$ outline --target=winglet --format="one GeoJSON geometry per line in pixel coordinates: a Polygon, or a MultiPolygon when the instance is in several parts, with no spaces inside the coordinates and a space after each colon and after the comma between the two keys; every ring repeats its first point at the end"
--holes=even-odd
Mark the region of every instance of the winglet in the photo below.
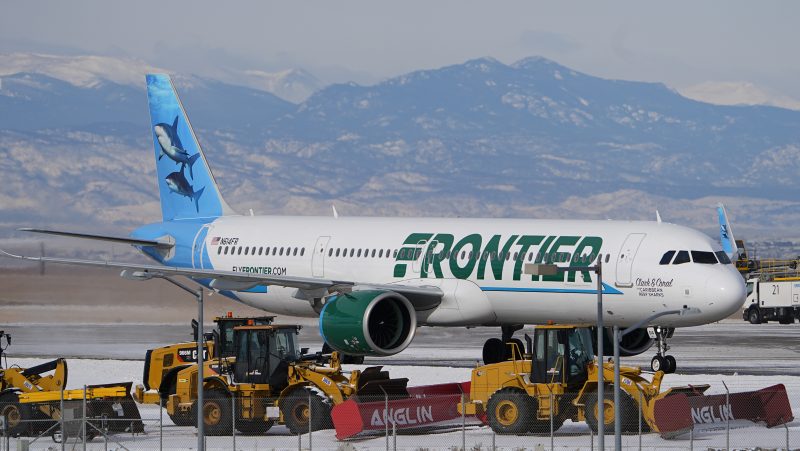
{"type": "Polygon", "coordinates": [[[725,253],[733,260],[737,259],[738,250],[732,228],[725,208],[722,203],[718,203],[717,209],[720,232],[720,242],[725,253]]]}

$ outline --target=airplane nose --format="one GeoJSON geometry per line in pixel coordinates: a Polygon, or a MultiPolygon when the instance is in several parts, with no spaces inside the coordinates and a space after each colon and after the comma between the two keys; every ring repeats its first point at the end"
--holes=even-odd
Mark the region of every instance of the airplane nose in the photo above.
{"type": "Polygon", "coordinates": [[[744,303],[746,296],[746,288],[745,281],[737,271],[730,267],[720,267],[718,271],[708,279],[706,286],[706,295],[707,311],[714,312],[718,320],[726,318],[739,311],[744,303]]]}

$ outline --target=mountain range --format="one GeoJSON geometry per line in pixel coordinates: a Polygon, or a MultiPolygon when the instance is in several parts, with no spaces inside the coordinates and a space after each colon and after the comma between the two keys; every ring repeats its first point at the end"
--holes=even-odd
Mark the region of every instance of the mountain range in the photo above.
{"type": "MultiPolygon", "coordinates": [[[[738,237],[755,239],[800,237],[794,228],[800,218],[800,112],[768,106],[719,106],[688,99],[663,84],[604,79],[585,74],[536,56],[508,65],[487,57],[436,69],[415,71],[368,86],[351,83],[327,85],[299,69],[275,75],[255,70],[218,79],[178,73],[173,78],[224,195],[236,209],[261,213],[329,214],[331,203],[344,215],[567,217],[629,219],[654,219],[657,208],[665,220],[717,233],[713,206],[720,200],[728,205],[738,237]],[[283,99],[269,91],[284,89],[283,99]]],[[[0,172],[0,237],[18,236],[13,228],[32,225],[118,233],[138,224],[159,219],[144,80],[148,71],[170,72],[141,62],[103,57],[72,58],[17,54],[0,56],[0,172]]]]}

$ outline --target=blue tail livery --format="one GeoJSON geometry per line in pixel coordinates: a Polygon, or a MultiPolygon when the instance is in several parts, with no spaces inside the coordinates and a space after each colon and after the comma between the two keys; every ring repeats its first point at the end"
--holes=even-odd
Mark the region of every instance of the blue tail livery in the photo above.
{"type": "Polygon", "coordinates": [[[199,218],[211,218],[234,213],[222,197],[169,76],[161,74],[147,74],[146,79],[159,189],[163,221],[199,218]]]}
{"type": "Polygon", "coordinates": [[[723,250],[729,257],[731,259],[735,261],[737,258],[738,250],[735,239],[726,210],[723,204],[719,203],[717,207],[718,216],[720,231],[720,242],[723,250]]]}

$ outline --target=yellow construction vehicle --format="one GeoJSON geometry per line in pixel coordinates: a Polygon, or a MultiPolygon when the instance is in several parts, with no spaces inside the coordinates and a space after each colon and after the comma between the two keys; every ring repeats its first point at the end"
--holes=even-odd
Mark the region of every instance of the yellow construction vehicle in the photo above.
{"type": "MultiPolygon", "coordinates": [[[[348,377],[342,370],[338,353],[304,355],[305,349],[301,350],[296,339],[301,327],[296,325],[272,325],[234,327],[235,358],[213,360],[204,364],[204,397],[203,414],[205,430],[209,435],[224,435],[232,433],[234,417],[236,430],[246,434],[263,434],[276,422],[286,425],[291,433],[296,434],[333,427],[330,416],[331,408],[356,394],[360,397],[381,396],[385,393],[392,397],[407,396],[407,379],[389,379],[388,373],[379,367],[368,368],[363,371],[351,371],[348,377]]],[[[197,365],[181,369],[176,376],[176,392],[167,397],[166,411],[176,424],[193,424],[197,414],[196,396],[198,383],[197,365]]]]}
{"type": "Polygon", "coordinates": [[[78,406],[82,409],[84,397],[86,398],[86,415],[91,426],[87,432],[88,439],[95,435],[102,421],[105,431],[114,432],[143,432],[143,425],[139,411],[130,394],[132,382],[88,386],[84,389],[63,390],[67,383],[67,362],[62,357],[30,368],[22,368],[15,366],[4,368],[2,364],[2,357],[5,350],[10,343],[10,336],[0,330],[0,341],[5,337],[6,345],[0,344],[0,416],[5,417],[7,432],[13,436],[29,436],[49,431],[56,432],[57,421],[61,419],[62,405],[66,409],[78,406]]]}
{"type": "MultiPolygon", "coordinates": [[[[561,427],[565,420],[584,421],[596,432],[598,428],[598,366],[594,358],[591,328],[572,325],[536,326],[533,339],[526,335],[528,347],[523,359],[516,358],[522,351],[511,352],[510,360],[478,367],[472,371],[470,399],[458,408],[466,414],[483,416],[495,432],[504,434],[541,433],[550,432],[551,418],[554,431],[561,427]]],[[[697,394],[707,390],[708,386],[677,387],[661,393],[660,387],[664,373],[657,370],[650,381],[644,377],[640,368],[620,367],[621,395],[620,406],[614,406],[612,385],[614,369],[612,363],[605,363],[603,367],[605,387],[602,415],[607,430],[613,428],[615,408],[619,407],[623,431],[632,432],[639,430],[639,409],[641,409],[642,430],[657,430],[654,418],[654,405],[656,400],[681,392],[697,394]]]]}
{"type": "MultiPolygon", "coordinates": [[[[193,319],[192,324],[194,341],[174,344],[146,351],[144,366],[143,384],[136,387],[136,400],[141,403],[163,405],[171,394],[175,394],[177,375],[179,371],[196,364],[197,358],[197,342],[199,331],[198,323],[193,319]]],[[[209,354],[214,359],[231,358],[234,354],[233,329],[238,326],[245,325],[267,325],[272,323],[274,316],[247,317],[234,317],[231,311],[224,316],[214,318],[216,328],[212,333],[204,334],[204,360],[209,361],[209,354]]]]}

